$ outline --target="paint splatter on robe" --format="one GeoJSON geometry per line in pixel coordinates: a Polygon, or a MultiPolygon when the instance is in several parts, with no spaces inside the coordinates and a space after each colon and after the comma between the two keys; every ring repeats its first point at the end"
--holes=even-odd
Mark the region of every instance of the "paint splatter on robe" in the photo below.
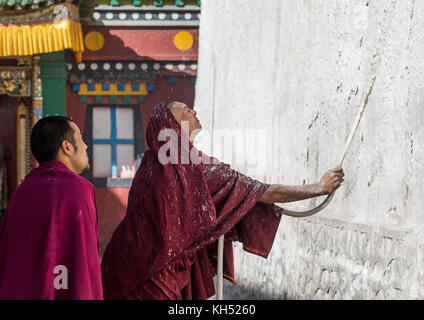
{"type": "Polygon", "coordinates": [[[215,293],[213,278],[216,274],[217,239],[225,234],[224,257],[224,273],[227,279],[234,282],[234,273],[232,241],[242,241],[244,250],[266,258],[270,252],[283,210],[276,206],[257,202],[268,186],[232,170],[229,166],[201,153],[189,142],[187,137],[170,111],[163,103],[153,109],[150,119],[146,136],[149,147],[136,174],[130,191],[127,214],[115,231],[105,251],[102,261],[102,274],[105,299],[207,299],[215,293]],[[177,139],[158,138],[163,129],[172,130],[178,135],[177,139]],[[164,148],[168,150],[167,154],[173,162],[164,165],[162,160],[164,148]],[[203,161],[193,161],[194,157],[184,160],[188,152],[199,157],[203,161]]]}
{"type": "Polygon", "coordinates": [[[57,161],[49,161],[32,170],[14,193],[3,218],[0,228],[0,299],[16,300],[63,299],[103,299],[100,269],[97,211],[93,184],[72,172],[64,165],[57,161]]]}

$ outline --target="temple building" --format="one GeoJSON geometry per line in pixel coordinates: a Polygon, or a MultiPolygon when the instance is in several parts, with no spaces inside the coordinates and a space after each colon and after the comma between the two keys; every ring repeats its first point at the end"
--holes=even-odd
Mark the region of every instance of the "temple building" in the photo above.
{"type": "Polygon", "coordinates": [[[73,119],[80,128],[88,148],[90,171],[83,175],[95,185],[99,217],[100,244],[105,247],[117,225],[125,214],[129,189],[134,175],[146,148],[145,132],[150,112],[159,102],[166,100],[179,100],[193,108],[198,54],[198,34],[201,0],[183,1],[114,0],[108,1],[0,0],[0,166],[1,204],[4,211],[13,192],[29,171],[36,164],[31,156],[29,141],[31,127],[41,117],[49,115],[65,115],[73,119]]]}

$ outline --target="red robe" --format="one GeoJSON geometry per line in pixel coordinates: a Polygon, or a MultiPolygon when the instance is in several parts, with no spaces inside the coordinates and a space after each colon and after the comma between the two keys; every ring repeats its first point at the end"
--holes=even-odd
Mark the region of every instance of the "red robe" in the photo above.
{"type": "Polygon", "coordinates": [[[149,147],[137,172],[130,190],[127,214],[115,231],[107,247],[102,260],[102,274],[105,299],[207,299],[215,293],[213,278],[216,273],[216,241],[218,237],[225,234],[224,256],[224,271],[226,278],[234,282],[234,273],[232,241],[242,241],[244,250],[266,258],[271,249],[281,216],[282,210],[276,206],[258,203],[258,200],[269,186],[251,179],[233,170],[229,166],[198,152],[191,143],[183,144],[182,139],[182,129],[166,105],[161,104],[152,111],[146,136],[149,147]],[[161,164],[158,156],[160,149],[166,143],[171,146],[169,153],[171,157],[179,159],[175,164],[161,164]],[[177,145],[158,139],[159,133],[164,129],[171,129],[178,134],[177,145]],[[186,165],[182,160],[183,151],[198,153],[207,164],[190,161],[186,165]]]}
{"type": "Polygon", "coordinates": [[[99,255],[98,228],[97,210],[93,184],[72,172],[62,163],[55,161],[49,161],[32,170],[14,193],[3,218],[0,228],[0,299],[103,299],[99,255]]]}

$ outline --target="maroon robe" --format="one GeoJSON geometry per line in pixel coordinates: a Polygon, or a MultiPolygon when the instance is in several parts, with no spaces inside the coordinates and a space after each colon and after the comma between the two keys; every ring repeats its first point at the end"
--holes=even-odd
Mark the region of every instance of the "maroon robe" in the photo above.
{"type": "Polygon", "coordinates": [[[49,161],[32,170],[14,193],[3,218],[0,228],[0,299],[103,299],[100,269],[97,210],[93,184],[69,170],[65,165],[57,161],[49,161]],[[64,266],[67,270],[67,289],[64,289],[66,272],[62,267],[55,270],[57,266],[64,266]]]}
{"type": "Polygon", "coordinates": [[[150,149],[145,153],[130,190],[127,214],[115,231],[107,247],[102,260],[102,274],[105,299],[207,299],[215,293],[213,278],[216,274],[216,241],[218,237],[225,234],[224,256],[224,272],[227,279],[234,282],[234,274],[232,241],[242,241],[244,250],[267,258],[271,249],[281,216],[282,210],[276,206],[259,203],[258,200],[269,186],[251,179],[233,170],[229,166],[198,152],[191,143],[186,144],[182,143],[182,130],[170,111],[164,104],[160,104],[152,112],[147,130],[147,141],[150,149]],[[162,164],[158,158],[159,150],[166,143],[170,144],[170,156],[179,160],[176,164],[162,164]],[[166,141],[159,141],[158,136],[162,129],[173,129],[178,135],[177,144],[173,145],[166,141]],[[187,145],[191,153],[198,153],[207,164],[202,163],[196,164],[191,160],[185,165],[181,156],[187,145]]]}

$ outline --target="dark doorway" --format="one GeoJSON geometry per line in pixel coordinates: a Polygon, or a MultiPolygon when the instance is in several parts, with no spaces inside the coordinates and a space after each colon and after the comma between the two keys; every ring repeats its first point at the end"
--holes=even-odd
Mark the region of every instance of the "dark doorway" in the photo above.
{"type": "Polygon", "coordinates": [[[6,95],[0,95],[0,142],[2,142],[4,149],[8,149],[10,152],[10,159],[7,164],[8,188],[8,198],[9,200],[17,186],[17,167],[16,159],[17,155],[16,151],[17,143],[16,138],[17,104],[17,99],[6,95]]]}

